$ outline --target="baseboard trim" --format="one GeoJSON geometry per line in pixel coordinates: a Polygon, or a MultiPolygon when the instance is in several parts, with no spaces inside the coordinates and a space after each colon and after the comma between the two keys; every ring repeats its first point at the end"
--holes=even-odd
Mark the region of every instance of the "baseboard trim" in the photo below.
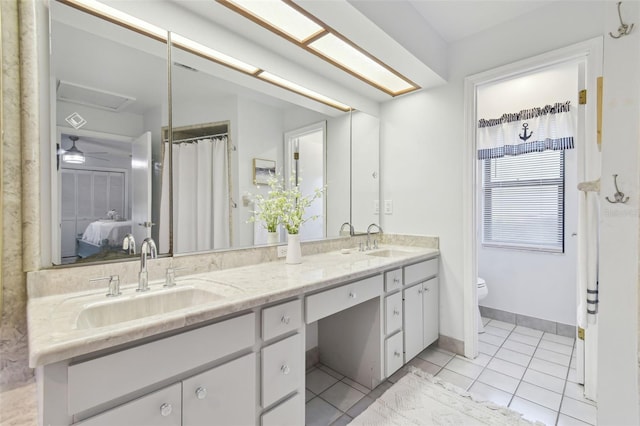
{"type": "Polygon", "coordinates": [[[481,317],[493,319],[542,331],[563,336],[575,338],[576,334],[576,326],[566,324],[537,318],[488,307],[480,306],[481,317]]]}
{"type": "Polygon", "coordinates": [[[439,338],[437,342],[438,347],[457,354],[464,356],[464,341],[460,340],[447,336],[443,335],[439,335],[439,338]]]}

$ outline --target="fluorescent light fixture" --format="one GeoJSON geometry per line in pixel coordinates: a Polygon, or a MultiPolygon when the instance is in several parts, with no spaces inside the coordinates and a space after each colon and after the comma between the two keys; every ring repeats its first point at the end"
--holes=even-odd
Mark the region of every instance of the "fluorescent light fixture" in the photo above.
{"type": "Polygon", "coordinates": [[[167,42],[167,31],[161,28],[102,3],[94,0],[58,0],[59,2],[67,5],[113,23],[143,34],[160,41],[167,42]]]}
{"type": "Polygon", "coordinates": [[[378,89],[392,96],[403,94],[419,89],[419,86],[367,52],[309,13],[291,0],[217,0],[218,2],[264,27],[296,44],[350,74],[378,89]]]}
{"type": "Polygon", "coordinates": [[[234,0],[229,3],[237,5],[240,9],[248,12],[256,19],[265,21],[271,26],[280,30],[286,35],[294,39],[300,43],[324,31],[323,27],[295,9],[282,2],[247,0],[234,0]]]}
{"type": "Polygon", "coordinates": [[[276,85],[307,97],[343,111],[349,111],[352,109],[347,105],[328,97],[306,88],[269,72],[263,71],[256,76],[275,85],[276,85]]]}
{"type": "Polygon", "coordinates": [[[232,57],[203,45],[178,34],[172,33],[171,38],[172,45],[191,52],[198,55],[246,73],[249,74],[254,74],[258,72],[259,68],[236,59],[232,57]]]}

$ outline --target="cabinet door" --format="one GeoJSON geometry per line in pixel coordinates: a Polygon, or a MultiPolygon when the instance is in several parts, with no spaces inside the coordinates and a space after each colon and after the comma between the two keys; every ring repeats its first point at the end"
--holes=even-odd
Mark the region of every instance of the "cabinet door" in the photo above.
{"type": "Polygon", "coordinates": [[[263,415],[261,425],[264,426],[299,426],[303,424],[305,415],[304,410],[305,406],[301,395],[298,393],[286,401],[280,404],[273,409],[263,415]]]}
{"type": "Polygon", "coordinates": [[[403,333],[401,331],[386,339],[385,344],[385,374],[387,378],[400,368],[403,366],[403,359],[402,355],[403,349],[403,333]]]}
{"type": "Polygon", "coordinates": [[[181,425],[181,386],[179,382],[173,385],[130,402],[76,424],[78,426],[177,426],[181,425]]]}
{"type": "Polygon", "coordinates": [[[183,381],[183,426],[207,425],[234,426],[255,425],[256,421],[257,392],[256,387],[256,355],[252,353],[212,369],[183,381]]]}
{"type": "Polygon", "coordinates": [[[404,362],[406,363],[422,351],[424,342],[423,329],[423,296],[422,283],[420,283],[408,288],[403,291],[404,305],[404,347],[405,355],[404,362]]]}
{"type": "Polygon", "coordinates": [[[436,277],[423,283],[423,328],[424,343],[423,346],[426,347],[437,340],[439,336],[439,293],[438,278],[436,277]]]}
{"type": "Polygon", "coordinates": [[[385,297],[385,335],[390,335],[395,332],[402,328],[402,293],[397,293],[390,296],[385,297]]]}
{"type": "Polygon", "coordinates": [[[304,343],[299,333],[283,340],[268,346],[262,349],[262,403],[264,408],[268,407],[276,401],[299,388],[304,381],[304,343]]]}

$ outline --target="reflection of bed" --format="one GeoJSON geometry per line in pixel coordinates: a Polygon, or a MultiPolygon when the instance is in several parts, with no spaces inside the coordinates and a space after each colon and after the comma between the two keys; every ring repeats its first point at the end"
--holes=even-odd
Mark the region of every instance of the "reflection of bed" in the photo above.
{"type": "Polygon", "coordinates": [[[97,220],[89,224],[82,235],[82,238],[77,238],[77,255],[82,258],[95,254],[107,249],[121,249],[123,240],[126,235],[132,232],[132,221],[97,220]]]}

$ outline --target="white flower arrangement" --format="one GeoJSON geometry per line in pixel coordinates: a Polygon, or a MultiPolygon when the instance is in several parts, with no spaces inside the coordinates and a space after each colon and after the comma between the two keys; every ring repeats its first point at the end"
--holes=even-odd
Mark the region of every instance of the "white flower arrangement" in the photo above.
{"type": "Polygon", "coordinates": [[[276,232],[278,224],[282,224],[289,234],[298,234],[301,226],[307,221],[318,219],[317,215],[310,216],[305,218],[304,215],[305,209],[309,207],[316,199],[321,198],[324,191],[324,187],[316,188],[312,195],[303,195],[300,190],[299,184],[295,184],[295,172],[292,172],[290,182],[290,188],[285,190],[282,179],[281,180],[278,175],[272,176],[268,179],[268,184],[270,189],[266,197],[261,195],[256,195],[255,200],[256,209],[249,220],[250,222],[261,221],[269,232],[276,232]]]}

